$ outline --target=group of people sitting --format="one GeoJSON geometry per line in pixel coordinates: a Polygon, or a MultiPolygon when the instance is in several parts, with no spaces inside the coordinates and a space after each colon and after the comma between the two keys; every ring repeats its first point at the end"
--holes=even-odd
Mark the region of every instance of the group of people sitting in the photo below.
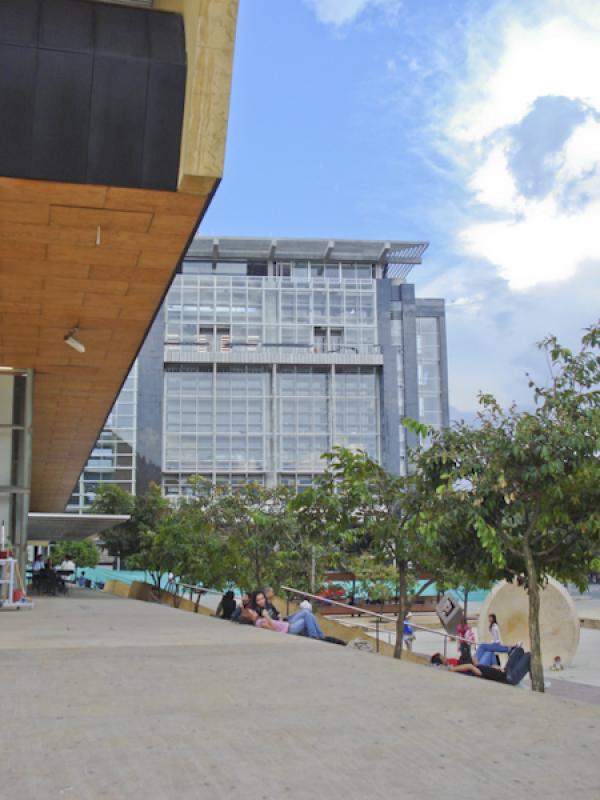
{"type": "Polygon", "coordinates": [[[303,600],[298,611],[283,619],[275,604],[275,595],[272,587],[266,587],[250,594],[246,593],[242,596],[240,605],[236,602],[234,592],[230,590],[224,594],[216,610],[216,616],[236,622],[275,632],[307,637],[342,645],[346,645],[344,641],[324,634],[313,612],[310,604],[307,600],[303,600]]]}
{"type": "Polygon", "coordinates": [[[66,594],[67,590],[66,579],[74,573],[75,565],[73,561],[65,558],[58,568],[54,566],[50,556],[45,561],[41,554],[37,554],[33,563],[32,570],[32,590],[39,594],[50,594],[55,595],[58,593],[66,594]]]}
{"type": "Polygon", "coordinates": [[[459,652],[458,659],[447,658],[438,652],[431,657],[431,664],[444,667],[453,672],[471,675],[488,680],[506,683],[510,685],[518,685],[531,668],[531,654],[524,651],[521,641],[512,646],[504,645],[501,640],[500,629],[495,614],[490,614],[488,620],[492,642],[478,644],[474,656],[472,650],[475,643],[475,635],[469,624],[459,625],[456,632],[459,652]],[[500,653],[508,654],[508,659],[505,665],[501,666],[498,657],[500,653]]]}

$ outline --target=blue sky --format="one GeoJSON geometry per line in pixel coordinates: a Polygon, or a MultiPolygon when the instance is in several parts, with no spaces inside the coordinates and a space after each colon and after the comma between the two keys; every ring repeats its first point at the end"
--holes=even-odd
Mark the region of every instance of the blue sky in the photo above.
{"type": "Polygon", "coordinates": [[[403,0],[240,0],[225,177],[199,231],[203,235],[311,236],[332,238],[425,239],[431,243],[423,264],[411,273],[420,296],[446,297],[452,405],[456,416],[475,410],[478,390],[495,393],[502,402],[528,402],[525,371],[544,379],[548,368],[532,343],[551,331],[575,345],[582,329],[600,315],[600,6],[592,0],[403,0]]]}

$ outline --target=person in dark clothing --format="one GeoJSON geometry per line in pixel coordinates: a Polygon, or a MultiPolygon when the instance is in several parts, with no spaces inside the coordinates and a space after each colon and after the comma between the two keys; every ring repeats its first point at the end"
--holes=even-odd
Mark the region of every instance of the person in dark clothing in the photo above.
{"type": "Polygon", "coordinates": [[[231,621],[243,624],[254,624],[244,613],[245,609],[250,609],[252,604],[252,597],[247,593],[243,593],[241,601],[241,605],[234,610],[231,617],[231,621]]]}
{"type": "Polygon", "coordinates": [[[216,609],[215,616],[220,617],[226,620],[231,620],[233,614],[236,609],[236,604],[233,590],[227,590],[222,597],[216,609]]]}
{"type": "Polygon", "coordinates": [[[488,680],[506,683],[510,685],[517,685],[530,670],[531,662],[531,654],[525,652],[522,647],[518,646],[512,649],[505,668],[501,668],[484,665],[477,665],[473,663],[465,663],[454,666],[448,665],[446,658],[438,652],[431,657],[431,663],[435,665],[447,666],[450,671],[464,674],[468,674],[488,680]]]}

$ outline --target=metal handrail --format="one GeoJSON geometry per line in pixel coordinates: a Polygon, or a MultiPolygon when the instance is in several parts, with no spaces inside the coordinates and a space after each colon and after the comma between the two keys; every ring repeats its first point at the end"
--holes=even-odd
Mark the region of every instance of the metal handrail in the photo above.
{"type": "MultiPolygon", "coordinates": [[[[223,591],[211,589],[200,586],[176,582],[173,582],[175,586],[175,591],[171,594],[179,596],[180,589],[182,590],[181,597],[185,598],[185,594],[189,589],[189,597],[190,601],[193,601],[193,596],[194,592],[198,594],[195,604],[195,610],[197,614],[201,599],[204,594],[224,595],[226,590],[223,591]]],[[[167,588],[169,584],[168,582],[164,590],[169,591],[167,588]]]]}
{"type": "Polygon", "coordinates": [[[208,594],[224,595],[227,590],[217,590],[206,588],[201,586],[181,583],[177,583],[176,585],[184,589],[188,589],[203,594],[209,593],[208,594]]]}
{"type": "MultiPolygon", "coordinates": [[[[383,620],[387,622],[392,621],[390,617],[380,613],[361,608],[359,609],[355,606],[335,600],[325,599],[317,595],[302,591],[282,585],[281,588],[290,594],[294,594],[305,597],[309,597],[319,602],[324,602],[329,605],[335,605],[340,607],[349,609],[357,613],[369,615],[375,617],[377,622],[376,628],[377,638],[377,649],[379,649],[379,621],[383,620]]],[[[472,645],[473,643],[461,637],[414,624],[411,619],[409,624],[412,628],[444,637],[444,656],[447,652],[447,644],[449,639],[456,641],[463,641],[472,645]]]]}

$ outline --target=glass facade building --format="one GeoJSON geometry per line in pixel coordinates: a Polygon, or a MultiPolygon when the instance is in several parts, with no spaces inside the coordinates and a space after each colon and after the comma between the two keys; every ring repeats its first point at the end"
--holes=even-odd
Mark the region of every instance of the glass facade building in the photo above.
{"type": "Polygon", "coordinates": [[[67,511],[82,513],[88,510],[95,496],[98,485],[104,483],[115,484],[134,494],[136,490],[136,456],[137,406],[138,402],[137,389],[137,361],[131,370],[109,415],[69,501],[67,511]]]}
{"type": "Polygon", "coordinates": [[[395,473],[407,470],[407,450],[414,442],[401,423],[405,415],[434,426],[448,425],[448,401],[444,301],[415,299],[414,286],[406,280],[412,266],[419,263],[427,243],[295,240],[215,239],[195,239],[174,281],[72,498],[72,509],[86,509],[99,482],[116,482],[142,492],[150,481],[158,483],[169,498],[186,494],[190,475],[201,475],[214,484],[240,485],[250,481],[304,488],[324,466],[321,455],[335,444],[365,451],[395,473]]]}

